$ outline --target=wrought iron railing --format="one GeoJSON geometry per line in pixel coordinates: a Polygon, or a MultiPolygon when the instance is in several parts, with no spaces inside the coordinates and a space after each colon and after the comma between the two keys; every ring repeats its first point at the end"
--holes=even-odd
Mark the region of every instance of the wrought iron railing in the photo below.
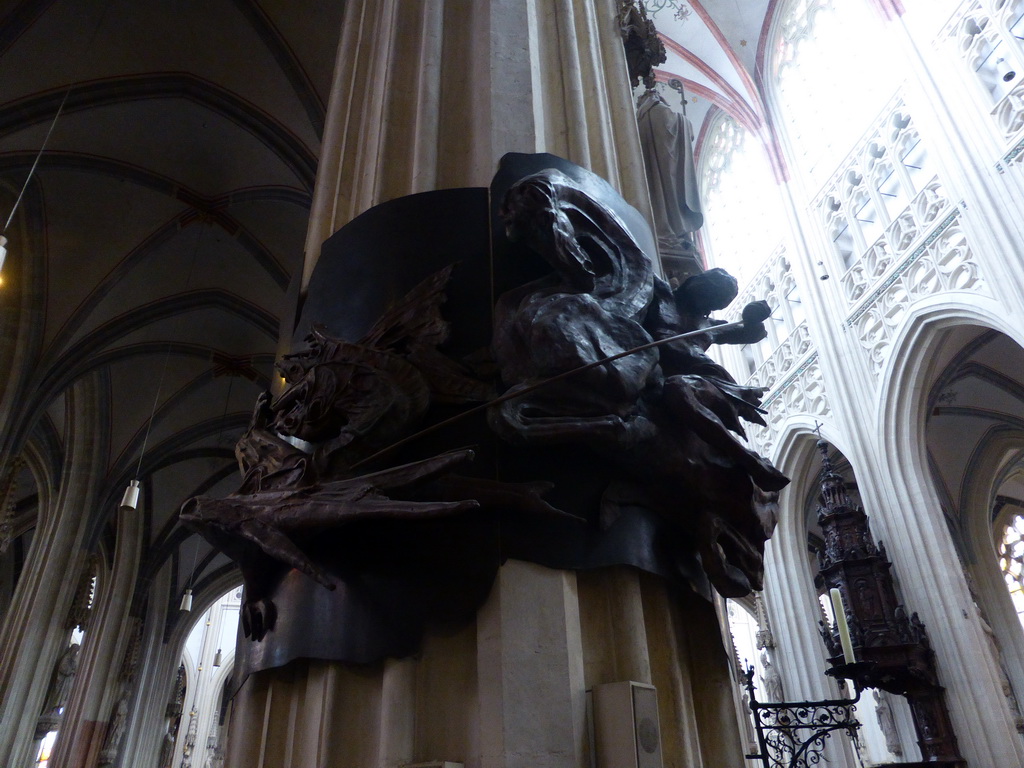
{"type": "MultiPolygon", "coordinates": [[[[845,731],[856,746],[857,732],[861,725],[856,718],[856,706],[863,690],[857,686],[854,698],[816,701],[788,702],[757,702],[754,687],[754,667],[750,665],[744,676],[757,738],[759,753],[746,755],[748,760],[758,760],[764,768],[810,768],[825,760],[824,752],[833,732],[845,731]]],[[[829,673],[842,677],[840,673],[845,668],[839,667],[829,673]]]]}

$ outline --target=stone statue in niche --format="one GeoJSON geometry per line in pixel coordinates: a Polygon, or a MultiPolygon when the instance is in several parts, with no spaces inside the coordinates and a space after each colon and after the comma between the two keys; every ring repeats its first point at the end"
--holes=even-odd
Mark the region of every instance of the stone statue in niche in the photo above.
{"type": "Polygon", "coordinates": [[[175,738],[168,732],[163,736],[158,764],[158,768],[170,768],[173,758],[173,752],[175,744],[175,738]]]}
{"type": "Polygon", "coordinates": [[[779,672],[766,651],[762,650],[760,658],[762,665],[762,679],[765,689],[765,702],[780,702],[785,701],[781,676],[779,672]]]}
{"type": "Polygon", "coordinates": [[[77,671],[78,657],[81,646],[73,642],[62,654],[55,669],[54,678],[43,713],[59,714],[67,704],[69,700],[77,671]]]}
{"type": "Polygon", "coordinates": [[[1024,734],[1024,720],[1019,703],[1006,670],[1005,661],[1000,642],[981,605],[975,581],[971,573],[966,573],[966,581],[977,618],[985,635],[986,639],[1000,682],[1002,691],[1007,701],[1014,720],[1015,729],[1020,733],[1024,734]]]}
{"type": "Polygon", "coordinates": [[[704,223],[693,156],[693,130],[687,117],[674,111],[653,86],[642,94],[637,105],[637,121],[651,200],[659,251],[671,273],[680,280],[702,270],[693,235],[704,223]]]}
{"type": "MultiPolygon", "coordinates": [[[[704,270],[692,235],[704,224],[693,157],[693,130],[686,116],[671,109],[656,89],[655,67],[666,60],[666,50],[643,4],[630,0],[622,0],[618,17],[630,81],[635,88],[641,84],[646,88],[637,102],[637,122],[654,219],[658,250],[668,274],[679,281],[704,270]]],[[[681,81],[673,80],[669,84],[681,92],[681,81]]]]}
{"type": "Polygon", "coordinates": [[[34,736],[35,740],[40,740],[49,732],[59,728],[62,720],[64,709],[69,702],[77,671],[78,659],[81,646],[74,642],[66,648],[56,664],[51,682],[42,711],[36,723],[34,736]]]}
{"type": "Polygon", "coordinates": [[[142,637],[142,621],[137,617],[131,617],[126,628],[129,638],[119,675],[121,681],[120,694],[112,713],[104,744],[99,756],[99,765],[111,764],[116,761],[126,726],[129,698],[132,685],[140,660],[142,637]]]}
{"type": "Polygon", "coordinates": [[[123,690],[121,695],[115,707],[104,744],[98,759],[99,765],[109,765],[116,760],[126,725],[129,690],[123,690]]]}
{"type": "Polygon", "coordinates": [[[161,748],[157,768],[171,768],[177,737],[181,722],[185,690],[185,669],[183,663],[178,669],[172,691],[172,695],[165,708],[166,729],[161,742],[161,748]]]}
{"type": "Polygon", "coordinates": [[[875,689],[873,693],[875,704],[875,712],[876,718],[885,740],[886,747],[891,754],[902,757],[903,751],[890,701],[890,695],[885,692],[875,689]]]}
{"type": "Polygon", "coordinates": [[[764,338],[767,307],[759,301],[744,308],[745,327],[718,332],[709,314],[728,305],[737,294],[736,280],[720,269],[692,277],[674,292],[654,274],[649,260],[617,215],[555,169],[525,177],[508,191],[500,213],[510,237],[523,242],[547,261],[553,273],[501,295],[496,306],[493,350],[509,393],[525,392],[492,408],[490,422],[495,432],[513,444],[571,444],[612,457],[623,472],[605,493],[602,521],[609,525],[625,501],[655,510],[697,537],[702,567],[717,590],[725,596],[741,596],[761,587],[764,544],[775,526],[777,493],[789,480],[735,437],[745,435],[740,419],[764,424],[758,409],[763,389],[741,386],[704,352],[711,343],[750,343],[764,338]],[[667,343],[625,356],[536,390],[537,383],[660,339],[667,343]],[[694,339],[668,340],[684,331],[707,331],[694,339]]]}

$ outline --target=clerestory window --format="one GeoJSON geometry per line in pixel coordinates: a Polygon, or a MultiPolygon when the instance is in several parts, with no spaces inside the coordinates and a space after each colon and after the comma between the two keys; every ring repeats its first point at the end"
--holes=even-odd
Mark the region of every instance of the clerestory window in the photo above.
{"type": "MultiPolygon", "coordinates": [[[[884,44],[884,36],[888,33],[868,3],[836,0],[792,0],[779,15],[776,25],[776,40],[771,60],[778,114],[787,136],[793,162],[816,184],[832,173],[842,158],[857,141],[903,79],[902,62],[875,52],[893,49],[884,44]]],[[[878,211],[865,210],[862,217],[874,224],[878,221],[878,211]]]]}
{"type": "Polygon", "coordinates": [[[772,175],[760,140],[724,111],[710,125],[710,138],[703,161],[702,188],[701,192],[705,213],[704,239],[709,266],[724,268],[738,279],[741,286],[748,281],[776,248],[783,236],[785,219],[778,187],[772,175]]]}
{"type": "Polygon", "coordinates": [[[998,547],[999,564],[1019,618],[1024,625],[1024,515],[1016,515],[1004,528],[998,547]]]}

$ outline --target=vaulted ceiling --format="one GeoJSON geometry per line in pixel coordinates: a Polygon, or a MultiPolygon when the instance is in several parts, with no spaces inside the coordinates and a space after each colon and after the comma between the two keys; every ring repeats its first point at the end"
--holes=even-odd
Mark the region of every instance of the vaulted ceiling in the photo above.
{"type": "Polygon", "coordinates": [[[729,112],[750,129],[757,132],[765,123],[765,109],[759,74],[764,68],[769,28],[779,0],[648,0],[646,6],[666,48],[667,60],[657,68],[657,79],[662,82],[680,80],[686,94],[686,111],[698,134],[711,108],[717,107],[729,112]]]}
{"type": "Polygon", "coordinates": [[[10,239],[0,299],[9,320],[16,307],[35,318],[14,418],[38,459],[19,477],[17,530],[34,526],[40,463],[58,477],[66,440],[65,401],[69,384],[93,372],[102,380],[101,420],[109,425],[109,441],[97,443],[108,459],[99,509],[93,512],[92,541],[101,538],[143,454],[144,493],[139,512],[146,515],[146,577],[171,558],[181,587],[193,567],[207,578],[227,565],[205,547],[176,527],[176,511],[183,499],[197,492],[227,493],[237,482],[232,448],[259,392],[269,384],[290,280],[301,269],[304,239],[342,10],[337,0],[183,0],[171,3],[136,0],[22,0],[6,3],[0,13],[0,209],[5,221],[49,131],[53,130],[6,236],[10,239]]]}

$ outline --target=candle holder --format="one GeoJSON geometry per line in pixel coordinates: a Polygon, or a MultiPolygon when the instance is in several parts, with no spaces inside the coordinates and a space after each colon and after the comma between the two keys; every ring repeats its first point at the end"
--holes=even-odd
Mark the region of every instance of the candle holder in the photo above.
{"type": "Polygon", "coordinates": [[[853,682],[856,693],[854,701],[859,700],[860,695],[865,688],[872,687],[869,681],[878,664],[872,661],[858,661],[853,663],[846,663],[834,666],[824,672],[825,674],[838,680],[849,680],[853,682]]]}

